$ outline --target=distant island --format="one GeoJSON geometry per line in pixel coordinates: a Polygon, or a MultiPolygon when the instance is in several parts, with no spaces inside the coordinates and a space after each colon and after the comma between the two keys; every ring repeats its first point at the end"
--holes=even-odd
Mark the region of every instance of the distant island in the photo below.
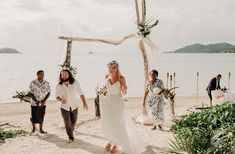
{"type": "Polygon", "coordinates": [[[0,54],[3,53],[21,53],[15,49],[11,48],[0,48],[0,54]]]}
{"type": "Polygon", "coordinates": [[[197,44],[189,45],[179,49],[169,53],[235,53],[235,46],[231,44],[227,43],[218,43],[216,44],[207,44],[209,45],[197,44]]]}

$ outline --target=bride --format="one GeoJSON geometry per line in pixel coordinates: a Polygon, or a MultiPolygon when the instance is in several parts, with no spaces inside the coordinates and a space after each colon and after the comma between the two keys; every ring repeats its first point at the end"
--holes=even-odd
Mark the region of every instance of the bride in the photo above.
{"type": "Polygon", "coordinates": [[[145,151],[145,143],[141,139],[138,133],[125,108],[125,104],[122,95],[127,93],[127,88],[126,84],[125,79],[121,74],[119,69],[119,65],[117,61],[113,61],[108,64],[109,73],[106,77],[106,83],[105,87],[100,89],[101,94],[100,97],[101,121],[101,131],[105,138],[109,141],[105,147],[106,151],[111,151],[109,152],[114,153],[118,151],[118,146],[120,146],[123,152],[127,154],[139,154],[145,151]]]}

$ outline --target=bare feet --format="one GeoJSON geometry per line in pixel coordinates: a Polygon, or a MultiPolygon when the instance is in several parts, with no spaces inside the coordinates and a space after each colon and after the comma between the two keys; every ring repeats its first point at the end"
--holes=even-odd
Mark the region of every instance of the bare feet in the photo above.
{"type": "Polygon", "coordinates": [[[47,134],[47,132],[42,130],[40,130],[40,133],[43,134],[47,134]]]}
{"type": "MultiPolygon", "coordinates": [[[[158,129],[162,131],[163,131],[163,129],[161,125],[158,125],[158,129]]],[[[157,128],[157,126],[155,124],[154,127],[150,130],[156,130],[157,128]]]]}
{"type": "Polygon", "coordinates": [[[156,130],[156,125],[154,125],[154,127],[150,130],[156,130]]]}
{"type": "Polygon", "coordinates": [[[212,101],[209,102],[209,107],[212,107],[212,101]]]}
{"type": "Polygon", "coordinates": [[[30,133],[29,135],[31,136],[34,132],[35,134],[35,129],[33,129],[30,133]]]}
{"type": "Polygon", "coordinates": [[[109,142],[105,147],[106,152],[107,151],[110,151],[111,145],[109,142]]]}
{"type": "Polygon", "coordinates": [[[163,129],[161,125],[158,125],[159,130],[163,131],[163,129]]]}
{"type": "Polygon", "coordinates": [[[112,150],[109,152],[114,153],[118,152],[117,146],[113,146],[112,150]]]}
{"type": "Polygon", "coordinates": [[[74,140],[69,139],[66,143],[72,143],[74,140]]]}

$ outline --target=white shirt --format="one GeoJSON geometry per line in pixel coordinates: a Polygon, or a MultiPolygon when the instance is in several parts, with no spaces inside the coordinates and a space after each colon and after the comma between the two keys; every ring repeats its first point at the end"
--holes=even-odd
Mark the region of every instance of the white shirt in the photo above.
{"type": "Polygon", "coordinates": [[[216,80],[216,89],[218,89],[219,81],[220,80],[216,80]]]}
{"type": "Polygon", "coordinates": [[[66,103],[67,104],[62,104],[60,101],[60,108],[64,109],[68,111],[70,111],[70,107],[72,111],[76,109],[77,107],[78,109],[79,99],[79,98],[82,94],[83,96],[83,93],[81,89],[80,85],[78,81],[76,81],[72,84],[70,84],[67,86],[63,83],[62,85],[58,84],[56,86],[56,98],[59,97],[65,99],[66,103]]]}
{"type": "MultiPolygon", "coordinates": [[[[33,81],[32,81],[29,86],[29,92],[32,93],[37,100],[40,101],[44,100],[46,96],[50,91],[51,93],[51,89],[49,83],[50,82],[48,82],[45,80],[41,82],[37,81],[39,80],[37,79],[33,81]]],[[[37,106],[35,101],[31,98],[31,105],[33,106],[37,106]]]]}

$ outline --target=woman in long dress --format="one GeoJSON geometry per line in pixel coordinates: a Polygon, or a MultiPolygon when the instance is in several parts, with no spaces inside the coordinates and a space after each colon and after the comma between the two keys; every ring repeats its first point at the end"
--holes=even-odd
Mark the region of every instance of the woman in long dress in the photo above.
{"type": "Polygon", "coordinates": [[[148,81],[147,80],[145,93],[143,101],[143,107],[146,111],[146,98],[149,110],[150,111],[154,127],[151,129],[154,130],[158,127],[161,131],[164,121],[164,100],[162,95],[161,94],[161,90],[165,89],[164,88],[164,86],[163,81],[157,78],[158,76],[158,71],[156,70],[152,70],[150,73],[151,80],[148,81]]]}
{"type": "Polygon", "coordinates": [[[135,127],[133,122],[126,111],[124,102],[123,95],[127,93],[127,88],[126,84],[125,79],[121,74],[119,70],[119,64],[115,61],[113,61],[108,64],[109,73],[106,77],[106,83],[105,88],[101,88],[101,92],[107,91],[106,95],[100,95],[100,100],[101,122],[101,131],[104,136],[109,142],[105,147],[106,151],[111,151],[109,152],[114,153],[118,151],[118,146],[120,146],[123,152],[127,154],[139,154],[145,151],[145,143],[141,139],[135,127]]]}

